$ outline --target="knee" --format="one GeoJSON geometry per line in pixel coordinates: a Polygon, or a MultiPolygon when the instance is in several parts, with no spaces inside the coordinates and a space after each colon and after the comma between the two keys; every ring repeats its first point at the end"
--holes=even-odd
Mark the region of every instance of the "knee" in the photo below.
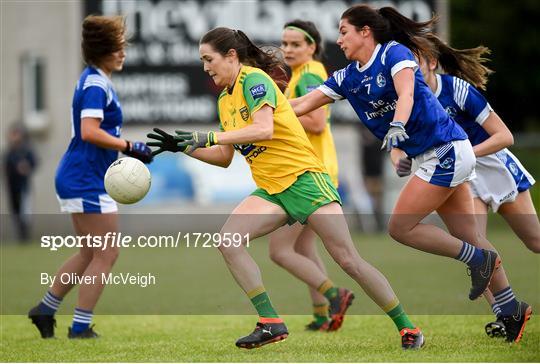
{"type": "Polygon", "coordinates": [[[113,266],[118,258],[119,254],[119,249],[115,248],[110,248],[103,251],[98,254],[94,254],[93,260],[97,260],[96,259],[101,261],[111,267],[113,266]]]}
{"type": "Polygon", "coordinates": [[[392,217],[389,222],[388,225],[388,232],[391,237],[395,240],[401,243],[404,243],[405,239],[406,231],[399,222],[398,219],[396,219],[392,217]]]}
{"type": "Polygon", "coordinates": [[[284,267],[289,257],[289,252],[288,252],[281,250],[275,250],[271,249],[269,253],[270,258],[273,262],[282,267],[284,267]]]}
{"type": "Polygon", "coordinates": [[[339,266],[349,275],[355,276],[358,272],[360,267],[360,262],[355,259],[353,254],[349,254],[345,253],[343,254],[339,254],[334,257],[334,259],[339,266]]]}

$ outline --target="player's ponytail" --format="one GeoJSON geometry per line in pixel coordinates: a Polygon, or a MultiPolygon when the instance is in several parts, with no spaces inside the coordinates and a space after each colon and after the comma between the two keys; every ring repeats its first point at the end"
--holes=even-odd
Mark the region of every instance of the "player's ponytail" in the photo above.
{"type": "Polygon", "coordinates": [[[433,26],[438,20],[437,16],[425,22],[416,22],[402,15],[395,9],[391,7],[383,7],[377,10],[365,4],[359,4],[349,8],[342,14],[341,19],[347,19],[347,21],[358,29],[367,26],[371,29],[374,39],[379,43],[385,43],[394,40],[402,44],[408,48],[416,55],[425,54],[429,51],[429,43],[423,39],[431,31],[433,26]]]}
{"type": "Polygon", "coordinates": [[[280,89],[285,89],[287,85],[286,78],[286,73],[283,62],[279,56],[279,49],[275,47],[268,47],[264,50],[254,44],[247,36],[244,32],[224,27],[218,27],[205,34],[201,39],[200,44],[208,44],[219,53],[224,56],[233,48],[236,52],[240,62],[247,65],[261,69],[272,77],[280,89]]]}
{"type": "Polygon", "coordinates": [[[483,46],[467,49],[456,49],[449,46],[437,36],[433,34],[428,34],[426,38],[432,43],[432,54],[428,56],[437,60],[440,66],[446,73],[463,79],[478,88],[484,90],[489,76],[493,71],[483,64],[490,60],[484,56],[491,54],[490,49],[483,46]]]}

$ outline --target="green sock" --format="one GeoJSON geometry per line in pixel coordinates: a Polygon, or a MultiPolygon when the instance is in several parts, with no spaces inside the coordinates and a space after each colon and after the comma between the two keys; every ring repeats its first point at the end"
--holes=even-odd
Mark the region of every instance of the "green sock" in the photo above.
{"type": "Polygon", "coordinates": [[[338,288],[334,286],[332,282],[328,279],[320,285],[317,290],[317,291],[325,296],[328,300],[332,300],[338,296],[338,288]]]}
{"type": "Polygon", "coordinates": [[[329,309],[329,305],[325,303],[326,304],[314,304],[313,307],[313,315],[315,323],[321,325],[323,324],[329,320],[328,311],[329,309]]]}
{"type": "Polygon", "coordinates": [[[405,328],[413,329],[416,327],[410,320],[408,316],[403,309],[402,305],[398,303],[397,306],[386,312],[389,317],[391,318],[398,329],[400,331],[405,328]]]}
{"type": "Polygon", "coordinates": [[[260,317],[271,318],[278,318],[279,316],[274,309],[268,296],[263,286],[248,292],[248,296],[250,299],[253,305],[257,311],[260,317]]]}

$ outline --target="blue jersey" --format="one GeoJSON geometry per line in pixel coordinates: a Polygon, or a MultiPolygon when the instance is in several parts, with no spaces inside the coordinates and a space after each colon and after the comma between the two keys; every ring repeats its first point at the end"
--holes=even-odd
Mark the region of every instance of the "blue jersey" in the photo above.
{"type": "Polygon", "coordinates": [[[481,143],[490,137],[482,126],[483,122],[487,119],[492,109],[487,101],[478,90],[467,82],[457,77],[449,75],[441,75],[437,74],[437,88],[435,95],[445,110],[466,132],[470,141],[473,146],[481,143]]]}
{"type": "Polygon", "coordinates": [[[72,137],[69,146],[58,167],[55,180],[57,194],[61,198],[74,198],[105,193],[103,178],[107,169],[111,163],[117,159],[118,152],[114,150],[101,148],[96,145],[82,140],[81,135],[81,120],[86,117],[101,119],[100,127],[112,136],[119,137],[122,124],[122,114],[121,107],[111,81],[102,71],[93,67],[87,67],[82,73],[76,86],[72,102],[71,119],[71,131],[72,137]]]}
{"type": "Polygon", "coordinates": [[[410,157],[414,157],[434,147],[455,140],[467,140],[466,134],[445,111],[424,81],[411,51],[406,47],[394,41],[381,45],[377,45],[370,60],[361,67],[357,61],[336,72],[318,89],[334,100],[347,99],[361,120],[376,137],[382,140],[388,131],[390,123],[393,119],[398,98],[392,78],[396,73],[405,68],[411,68],[415,69],[414,104],[410,117],[406,124],[406,131],[410,138],[406,141],[398,144],[399,148],[405,151],[410,157]]]}

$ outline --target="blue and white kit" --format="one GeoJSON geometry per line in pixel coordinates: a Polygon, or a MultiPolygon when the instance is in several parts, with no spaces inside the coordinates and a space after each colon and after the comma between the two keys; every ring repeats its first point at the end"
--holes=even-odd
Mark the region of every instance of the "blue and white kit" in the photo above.
{"type": "MultiPolygon", "coordinates": [[[[496,212],[502,204],[514,201],[519,193],[527,190],[535,183],[534,179],[511,152],[506,148],[496,153],[476,158],[476,172],[477,178],[471,181],[473,195],[479,198],[496,212]]],[[[461,125],[468,135],[472,145],[477,145],[489,138],[489,134],[485,131],[482,125],[489,115],[493,111],[488,102],[477,89],[462,79],[449,75],[437,75],[437,87],[435,95],[448,114],[461,125]]]]}
{"type": "Polygon", "coordinates": [[[55,183],[57,196],[60,203],[61,211],[71,213],[107,213],[117,211],[117,205],[105,191],[103,178],[109,165],[117,159],[118,151],[102,148],[81,139],[81,120],[86,117],[101,119],[100,127],[112,136],[119,137],[123,120],[121,107],[112,83],[105,73],[99,69],[89,66],[82,72],[76,87],[72,103],[71,118],[71,140],[68,148],[60,162],[56,174],[55,183]]]}
{"type": "Polygon", "coordinates": [[[377,45],[370,60],[362,67],[358,62],[354,62],[333,74],[318,90],[334,100],[347,99],[360,119],[375,136],[382,140],[386,134],[393,119],[398,99],[393,80],[394,75],[405,68],[411,68],[415,71],[414,104],[409,119],[405,126],[409,139],[404,142],[399,143],[398,147],[406,152],[409,157],[417,159],[420,163],[420,167],[416,173],[417,176],[432,184],[448,187],[455,186],[474,177],[474,156],[465,132],[444,110],[425,82],[412,53],[408,48],[395,41],[377,45]]]}

